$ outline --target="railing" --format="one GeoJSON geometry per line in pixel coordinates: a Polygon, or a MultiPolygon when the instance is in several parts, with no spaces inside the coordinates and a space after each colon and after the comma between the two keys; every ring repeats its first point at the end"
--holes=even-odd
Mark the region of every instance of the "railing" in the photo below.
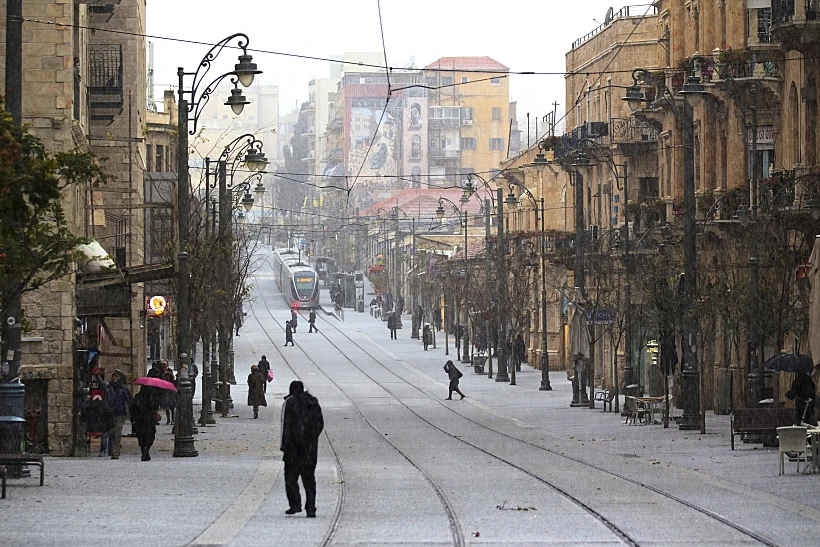
{"type": "Polygon", "coordinates": [[[433,149],[428,152],[431,158],[460,158],[460,150],[449,150],[433,149]]]}
{"type": "Polygon", "coordinates": [[[657,7],[653,4],[649,10],[645,9],[651,6],[648,4],[643,5],[625,6],[612,15],[612,19],[603,23],[582,37],[576,40],[572,44],[572,49],[575,49],[598,34],[606,28],[611,25],[612,21],[618,19],[632,16],[657,15],[657,7]],[[637,10],[633,8],[642,8],[637,10]]]}
{"type": "Polygon", "coordinates": [[[462,124],[460,118],[430,118],[428,121],[431,127],[437,126],[452,127],[458,127],[462,124]]]}
{"type": "Polygon", "coordinates": [[[122,92],[123,85],[122,45],[88,45],[88,87],[90,93],[101,93],[122,92]]]}
{"type": "Polygon", "coordinates": [[[820,0],[772,0],[772,24],[775,25],[789,23],[804,16],[806,20],[816,20],[820,19],[820,0]]]}
{"type": "Polygon", "coordinates": [[[613,143],[643,142],[657,140],[657,131],[651,124],[638,122],[632,117],[627,118],[612,118],[610,122],[610,134],[613,143]]]}

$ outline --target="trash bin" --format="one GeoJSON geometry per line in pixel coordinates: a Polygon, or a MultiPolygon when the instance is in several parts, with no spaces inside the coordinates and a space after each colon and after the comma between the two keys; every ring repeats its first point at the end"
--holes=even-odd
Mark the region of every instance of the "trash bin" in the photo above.
{"type": "MultiPolygon", "coordinates": [[[[25,386],[20,383],[6,383],[0,385],[0,453],[7,454],[21,454],[25,430],[24,410],[25,386]]],[[[22,467],[18,465],[11,465],[6,467],[11,477],[19,477],[22,473],[22,467]]]]}

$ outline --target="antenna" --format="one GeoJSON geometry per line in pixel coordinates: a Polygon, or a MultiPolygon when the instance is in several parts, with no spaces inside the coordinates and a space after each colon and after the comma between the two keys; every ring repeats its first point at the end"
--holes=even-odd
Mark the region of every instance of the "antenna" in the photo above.
{"type": "Polygon", "coordinates": [[[157,112],[157,106],[154,97],[154,43],[149,41],[148,44],[148,60],[147,83],[147,91],[146,95],[147,99],[147,110],[150,112],[157,112]]]}

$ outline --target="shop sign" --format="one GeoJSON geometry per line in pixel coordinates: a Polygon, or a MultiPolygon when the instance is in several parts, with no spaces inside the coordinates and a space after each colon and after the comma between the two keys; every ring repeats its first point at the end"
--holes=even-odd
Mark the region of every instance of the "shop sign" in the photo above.
{"type": "Polygon", "coordinates": [[[147,311],[154,315],[162,315],[166,309],[167,305],[165,298],[162,296],[155,296],[147,298],[147,311]]]}
{"type": "MultiPolygon", "coordinates": [[[[775,134],[773,125],[757,126],[757,144],[761,145],[770,144],[774,144],[774,138],[775,134]]],[[[746,134],[748,146],[752,146],[753,142],[753,129],[748,127],[746,134]]]]}

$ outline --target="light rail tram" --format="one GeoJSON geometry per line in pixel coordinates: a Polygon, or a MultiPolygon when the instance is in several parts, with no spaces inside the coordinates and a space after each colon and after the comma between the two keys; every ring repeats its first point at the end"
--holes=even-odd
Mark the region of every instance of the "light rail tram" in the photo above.
{"type": "Polygon", "coordinates": [[[274,248],[273,253],[274,277],[279,288],[290,306],[295,309],[308,309],[319,306],[319,286],[317,272],[306,261],[306,257],[302,257],[298,249],[290,248],[274,248]]]}

